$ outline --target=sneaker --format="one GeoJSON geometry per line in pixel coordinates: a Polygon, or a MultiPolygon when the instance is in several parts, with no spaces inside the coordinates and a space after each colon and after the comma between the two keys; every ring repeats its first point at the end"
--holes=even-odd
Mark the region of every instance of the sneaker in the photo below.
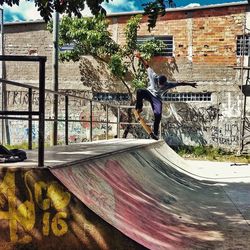
{"type": "Polygon", "coordinates": [[[150,137],[155,140],[159,140],[159,137],[153,133],[152,134],[151,132],[150,137]]]}

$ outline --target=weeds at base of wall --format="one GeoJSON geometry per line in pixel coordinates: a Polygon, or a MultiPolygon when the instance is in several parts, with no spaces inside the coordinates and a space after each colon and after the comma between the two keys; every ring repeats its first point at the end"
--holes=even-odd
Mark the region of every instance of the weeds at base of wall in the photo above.
{"type": "Polygon", "coordinates": [[[236,162],[245,163],[250,163],[250,156],[248,155],[242,155],[238,156],[233,153],[220,148],[215,148],[212,146],[205,146],[199,145],[201,146],[181,146],[173,148],[180,156],[184,158],[201,160],[220,161],[236,162]]]}

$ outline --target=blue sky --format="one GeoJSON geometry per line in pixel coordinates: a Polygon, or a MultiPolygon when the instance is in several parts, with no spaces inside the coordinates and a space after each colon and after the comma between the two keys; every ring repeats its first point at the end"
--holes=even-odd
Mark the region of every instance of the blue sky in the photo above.
{"type": "MultiPolygon", "coordinates": [[[[4,22],[23,21],[41,19],[41,18],[35,7],[33,2],[31,1],[20,0],[20,6],[14,6],[10,7],[4,4],[4,22]]],[[[143,9],[140,5],[150,0],[114,0],[109,3],[104,3],[104,6],[108,13],[123,12],[134,11],[143,9]]],[[[192,1],[186,0],[174,0],[177,7],[195,6],[204,5],[219,4],[224,3],[237,2],[241,2],[241,0],[190,0],[192,1]]],[[[90,15],[89,9],[85,9],[83,15],[90,15]]]]}

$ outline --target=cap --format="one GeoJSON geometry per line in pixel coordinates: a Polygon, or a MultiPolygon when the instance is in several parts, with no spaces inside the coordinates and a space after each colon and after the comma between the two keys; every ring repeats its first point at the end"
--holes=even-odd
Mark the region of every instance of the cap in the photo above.
{"type": "Polygon", "coordinates": [[[167,79],[165,75],[159,75],[158,78],[158,82],[160,85],[164,84],[167,80],[167,79]]]}

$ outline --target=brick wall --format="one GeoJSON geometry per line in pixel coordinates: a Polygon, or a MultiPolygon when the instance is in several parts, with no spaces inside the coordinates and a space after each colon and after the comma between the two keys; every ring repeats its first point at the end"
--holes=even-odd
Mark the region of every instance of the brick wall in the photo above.
{"type": "MultiPolygon", "coordinates": [[[[172,35],[174,40],[174,55],[179,72],[174,74],[175,79],[185,79],[203,81],[230,81],[234,80],[235,72],[227,66],[237,64],[236,49],[236,36],[243,34],[243,29],[246,7],[241,5],[236,7],[226,7],[207,9],[187,10],[170,12],[165,16],[160,18],[156,26],[150,34],[147,30],[147,20],[144,16],[138,35],[172,35]]],[[[125,41],[123,30],[130,16],[115,17],[118,24],[118,34],[113,36],[118,38],[118,43],[124,43],[125,41]]],[[[157,59],[168,63],[167,58],[157,59]]],[[[158,61],[155,66],[157,67],[158,61]]]]}

